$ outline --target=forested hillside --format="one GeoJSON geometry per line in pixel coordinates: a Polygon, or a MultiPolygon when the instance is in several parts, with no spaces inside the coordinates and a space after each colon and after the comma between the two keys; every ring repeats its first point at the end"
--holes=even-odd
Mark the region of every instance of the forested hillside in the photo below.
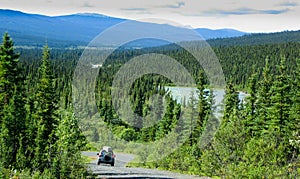
{"type": "MultiPolygon", "coordinates": [[[[158,161],[153,160],[152,156],[140,159],[137,164],[133,162],[132,166],[139,166],[159,168],[207,176],[242,178],[246,177],[255,178],[264,177],[269,178],[282,178],[297,177],[299,173],[298,167],[299,163],[299,102],[299,43],[270,44],[224,47],[213,47],[215,52],[220,60],[228,83],[224,103],[224,111],[222,119],[218,120],[207,121],[212,114],[212,97],[204,97],[204,85],[209,85],[201,69],[187,51],[176,46],[167,46],[157,49],[156,48],[132,51],[122,51],[120,58],[115,53],[115,60],[111,59],[101,68],[99,81],[106,81],[99,88],[99,95],[102,100],[99,111],[106,111],[112,109],[110,113],[100,113],[112,128],[114,133],[120,138],[129,141],[149,142],[157,140],[172,132],[172,126],[181,125],[189,128],[189,125],[179,124],[178,114],[182,112],[190,114],[193,110],[197,111],[198,116],[192,132],[188,140],[184,142],[182,146],[170,155],[158,161]],[[165,54],[176,59],[186,67],[197,81],[199,92],[199,99],[191,98],[184,107],[167,97],[166,113],[162,116],[162,120],[152,127],[137,129],[108,119],[116,119],[116,114],[111,106],[110,89],[114,75],[124,62],[118,59],[125,58],[125,62],[137,55],[152,52],[165,54]],[[206,135],[208,131],[213,130],[219,128],[211,141],[202,146],[202,135],[206,135]],[[239,100],[237,88],[247,91],[249,95],[242,104],[239,100]]],[[[169,82],[153,75],[152,78],[146,77],[135,83],[140,85],[133,85],[132,102],[134,111],[141,116],[147,116],[149,94],[159,93],[159,91],[152,91],[151,84],[173,85],[169,82]]],[[[185,121],[192,120],[185,117],[185,121]]],[[[155,89],[162,89],[155,86],[155,89]]]]}
{"type": "Polygon", "coordinates": [[[247,34],[239,37],[227,38],[223,38],[209,39],[207,42],[212,46],[246,46],[253,45],[272,44],[276,44],[292,42],[299,42],[300,40],[300,32],[299,30],[297,31],[287,31],[271,33],[259,33],[247,34]]]}
{"type": "MultiPolygon", "coordinates": [[[[265,60],[269,59],[272,74],[276,74],[276,67],[280,62],[281,56],[286,58],[287,73],[294,76],[293,71],[295,70],[296,64],[295,59],[299,57],[300,53],[299,49],[300,45],[299,42],[291,42],[285,43],[280,43],[270,44],[248,45],[225,46],[217,47],[212,47],[212,48],[220,62],[227,81],[230,80],[240,89],[245,89],[248,80],[253,72],[257,73],[259,79],[262,79],[262,70],[265,65],[265,60]]],[[[121,50],[114,53],[112,58],[110,58],[105,62],[108,64],[114,63],[120,65],[139,55],[150,53],[155,53],[164,54],[178,60],[192,74],[196,81],[198,81],[197,76],[199,76],[199,70],[201,67],[192,55],[181,47],[173,44],[160,47],[146,48],[145,49],[133,50],[119,49],[121,50]]],[[[193,45],[193,42],[189,43],[193,45]]]]}
{"type": "MultiPolygon", "coordinates": [[[[170,45],[156,48],[132,49],[121,48],[115,51],[105,62],[99,70],[95,92],[97,105],[100,118],[93,121],[77,118],[73,111],[72,96],[72,86],[73,74],[83,50],[52,49],[46,46],[42,49],[14,49],[14,45],[9,36],[5,33],[0,50],[0,122],[1,126],[0,145],[0,162],[1,178],[8,178],[12,176],[19,176],[25,178],[31,176],[54,178],[85,178],[86,171],[80,156],[80,151],[84,150],[87,142],[103,143],[108,134],[102,127],[103,123],[110,128],[116,138],[115,142],[126,143],[135,142],[143,144],[157,141],[177,130],[191,132],[186,141],[170,155],[156,161],[151,157],[139,158],[138,164],[130,164],[148,167],[152,167],[191,173],[203,176],[216,176],[226,178],[276,178],[297,178],[299,174],[299,163],[300,75],[300,47],[299,42],[287,42],[264,44],[230,45],[212,46],[221,64],[227,81],[226,95],[224,101],[224,112],[222,120],[213,115],[213,92],[204,93],[204,88],[210,88],[209,83],[201,67],[190,53],[176,45],[170,45]],[[150,53],[164,54],[175,59],[185,67],[196,81],[198,90],[198,97],[192,97],[182,104],[178,103],[165,88],[166,85],[174,85],[169,79],[155,74],[144,75],[133,83],[129,92],[131,104],[130,108],[137,114],[146,118],[144,124],[149,127],[139,128],[136,118],[132,118],[130,124],[137,124],[133,126],[124,121],[119,117],[112,105],[111,87],[115,75],[122,66],[131,59],[140,55],[150,53]],[[192,129],[190,124],[180,123],[180,113],[187,114],[185,121],[190,121],[190,114],[197,113],[197,118],[192,129]],[[242,89],[249,94],[245,102],[241,103],[238,98],[237,89],[242,89]],[[208,140],[206,145],[200,145],[203,133],[213,136],[212,140],[208,140]],[[154,125],[151,125],[152,118],[162,119],[154,125]],[[154,116],[149,116],[149,111],[156,107],[154,116]],[[165,95],[164,100],[155,94],[165,95]],[[163,104],[165,104],[165,112],[163,113],[163,104]],[[213,121],[207,121],[211,116],[213,121]],[[184,126],[184,130],[177,127],[184,126]]],[[[186,78],[183,74],[178,74],[179,77],[186,78]]],[[[166,144],[160,147],[168,148],[166,144]]]]}

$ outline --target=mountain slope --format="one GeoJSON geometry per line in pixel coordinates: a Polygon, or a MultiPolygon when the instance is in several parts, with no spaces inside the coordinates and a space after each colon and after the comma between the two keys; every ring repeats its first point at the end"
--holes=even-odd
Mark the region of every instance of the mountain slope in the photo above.
{"type": "Polygon", "coordinates": [[[213,30],[205,28],[197,28],[199,29],[195,29],[199,34],[203,36],[204,39],[208,39],[223,38],[235,37],[242,36],[246,34],[248,34],[247,33],[232,29],[223,29],[213,30]]]}
{"type": "Polygon", "coordinates": [[[104,17],[97,17],[82,15],[76,15],[64,16],[52,17],[32,14],[28,14],[16,11],[8,10],[0,10],[0,17],[1,21],[0,26],[0,33],[4,33],[6,31],[10,33],[17,45],[41,45],[48,41],[49,45],[52,43],[58,43],[69,45],[71,44],[84,45],[95,37],[95,36],[108,27],[124,21],[123,19],[112,18],[104,17]]]}
{"type": "Polygon", "coordinates": [[[276,44],[294,42],[300,42],[300,30],[296,31],[287,31],[271,33],[265,33],[249,34],[238,37],[226,38],[210,39],[206,41],[212,46],[239,46],[250,45],[271,44],[276,44]]]}
{"type": "MultiPolygon", "coordinates": [[[[56,16],[52,17],[48,16],[33,14],[29,14],[17,11],[9,10],[0,10],[0,17],[1,21],[0,26],[0,33],[3,34],[6,30],[10,34],[17,45],[27,45],[42,46],[46,42],[51,46],[87,45],[93,38],[106,29],[110,27],[126,20],[118,18],[110,17],[98,14],[92,14],[88,13],[84,14],[77,14],[62,16],[56,16]]],[[[203,29],[194,29],[204,37],[204,39],[215,38],[238,36],[245,34],[245,33],[229,29],[224,29],[214,30],[201,28],[203,29]]],[[[147,45],[147,43],[139,43],[140,46],[147,45]]],[[[156,45],[160,45],[153,42],[152,41],[151,46],[156,45]]],[[[161,24],[161,28],[166,24],[161,24]]],[[[170,34],[175,36],[179,34],[170,34]]],[[[160,30],[158,27],[158,34],[160,30]]],[[[134,31],[130,33],[135,33],[134,31]]]]}

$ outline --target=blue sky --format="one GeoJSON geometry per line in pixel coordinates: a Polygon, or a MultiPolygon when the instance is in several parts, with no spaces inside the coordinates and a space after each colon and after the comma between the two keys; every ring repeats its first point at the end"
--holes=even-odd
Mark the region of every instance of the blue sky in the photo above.
{"type": "Polygon", "coordinates": [[[163,19],[174,22],[182,26],[189,27],[198,28],[202,27],[215,29],[224,28],[232,28],[243,31],[250,32],[273,32],[287,30],[300,30],[300,0],[215,0],[127,0],[20,0],[0,0],[0,8],[18,10],[30,13],[34,13],[54,16],[61,15],[87,12],[103,14],[110,16],[147,21],[152,18],[163,19]]]}

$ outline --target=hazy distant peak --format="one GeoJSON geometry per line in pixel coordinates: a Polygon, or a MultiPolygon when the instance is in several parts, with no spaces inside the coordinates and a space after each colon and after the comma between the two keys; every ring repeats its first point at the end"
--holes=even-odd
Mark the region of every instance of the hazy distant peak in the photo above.
{"type": "MultiPolygon", "coordinates": [[[[96,13],[79,13],[67,15],[55,16],[50,16],[25,13],[13,10],[0,10],[0,16],[1,20],[0,27],[0,35],[8,31],[18,45],[26,45],[31,44],[43,46],[46,38],[48,42],[54,42],[49,45],[55,46],[59,44],[86,45],[98,35],[105,30],[115,25],[125,21],[127,19],[112,17],[96,13]]],[[[159,20],[156,22],[136,21],[130,25],[137,25],[137,27],[145,28],[149,25],[155,26],[158,28],[152,28],[153,34],[161,34],[163,29],[167,27],[172,29],[177,28],[173,33],[165,34],[177,38],[178,36],[178,31],[182,32],[184,30],[191,29],[192,27],[180,25],[181,24],[172,23],[159,20]]],[[[193,29],[197,32],[205,39],[211,39],[241,36],[247,33],[231,30],[228,31],[224,30],[214,30],[205,28],[207,29],[193,29]]],[[[142,42],[138,42],[138,47],[158,46],[162,44],[159,42],[146,41],[142,42]]],[[[139,29],[132,27],[130,33],[138,33],[139,29]]],[[[188,40],[194,40],[193,38],[188,40]]]]}
{"type": "Polygon", "coordinates": [[[108,18],[112,18],[110,17],[102,14],[92,13],[77,13],[73,15],[85,16],[94,17],[108,18]]]}
{"type": "Polygon", "coordinates": [[[2,15],[17,16],[43,16],[45,15],[36,14],[32,14],[19,11],[15,10],[5,9],[0,9],[0,14],[2,15]]]}

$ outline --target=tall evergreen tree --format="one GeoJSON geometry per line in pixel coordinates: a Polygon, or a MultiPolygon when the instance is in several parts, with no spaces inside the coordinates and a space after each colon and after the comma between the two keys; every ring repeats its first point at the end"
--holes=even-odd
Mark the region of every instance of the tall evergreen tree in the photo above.
{"type": "Polygon", "coordinates": [[[269,109],[271,105],[271,101],[270,97],[271,93],[272,81],[273,76],[272,76],[268,58],[266,58],[265,62],[265,66],[263,69],[262,75],[262,79],[259,83],[258,85],[259,87],[257,101],[257,115],[256,123],[261,125],[257,126],[259,128],[260,128],[261,133],[265,133],[267,129],[267,124],[265,123],[270,120],[270,116],[268,113],[269,109]]]}
{"type": "Polygon", "coordinates": [[[291,136],[291,125],[293,125],[293,121],[290,120],[290,110],[292,105],[291,97],[292,99],[291,92],[291,84],[290,79],[286,72],[285,60],[286,59],[282,58],[279,68],[279,75],[277,75],[271,90],[272,93],[271,98],[272,107],[271,107],[269,112],[270,114],[271,120],[268,121],[268,126],[269,130],[272,129],[277,130],[281,133],[288,138],[289,137],[291,136]]]}
{"type": "Polygon", "coordinates": [[[292,92],[293,96],[292,97],[292,102],[291,117],[294,122],[292,131],[297,134],[293,134],[296,135],[300,136],[300,59],[297,59],[297,69],[295,72],[295,79],[293,83],[293,87],[292,92]]]}
{"type": "Polygon", "coordinates": [[[9,99],[14,95],[15,89],[16,86],[20,80],[19,75],[20,75],[20,71],[17,66],[19,61],[19,54],[15,53],[14,50],[14,44],[8,33],[5,33],[3,37],[3,41],[0,47],[0,103],[1,103],[0,107],[0,111],[2,111],[4,105],[8,103],[9,99]]]}
{"type": "Polygon", "coordinates": [[[210,105],[208,101],[208,97],[207,94],[205,94],[204,90],[206,89],[204,88],[205,82],[204,73],[201,71],[200,73],[197,87],[198,91],[198,112],[197,110],[198,116],[194,134],[196,138],[199,138],[202,132],[207,119],[209,117],[210,111],[210,105]]]}
{"type": "Polygon", "coordinates": [[[198,111],[197,108],[197,100],[195,97],[194,91],[192,91],[189,98],[186,110],[185,111],[185,117],[186,117],[183,121],[187,123],[185,125],[184,123],[185,129],[182,129],[182,131],[188,131],[186,132],[190,135],[188,140],[187,143],[188,144],[191,146],[193,146],[197,140],[195,135],[194,132],[194,127],[197,126],[197,121],[196,123],[198,111]]]}
{"type": "Polygon", "coordinates": [[[224,102],[225,100],[224,115],[221,124],[222,125],[226,125],[227,121],[228,123],[230,119],[230,116],[232,116],[234,111],[238,111],[239,103],[238,93],[236,91],[232,83],[230,82],[229,82],[226,87],[225,94],[226,92],[225,97],[224,102]]]}
{"type": "Polygon", "coordinates": [[[37,130],[35,141],[36,146],[35,148],[35,152],[34,167],[35,169],[43,171],[43,169],[48,168],[51,164],[54,153],[53,147],[56,140],[55,134],[55,130],[58,124],[57,117],[57,100],[53,85],[53,80],[52,69],[50,65],[49,58],[49,54],[50,54],[48,46],[45,46],[43,50],[42,64],[39,68],[39,80],[37,85],[37,89],[35,97],[35,110],[34,115],[35,123],[37,130]]]}
{"type": "Polygon", "coordinates": [[[14,44],[11,39],[6,32],[3,37],[3,42],[0,48],[0,104],[0,130],[1,150],[0,156],[3,167],[7,168],[16,167],[17,156],[18,150],[22,144],[20,144],[20,138],[25,137],[25,124],[26,114],[24,106],[25,105],[22,87],[22,81],[20,75],[20,70],[17,65],[19,60],[18,59],[19,55],[14,52],[14,44]]]}
{"type": "Polygon", "coordinates": [[[249,135],[254,135],[254,133],[256,133],[260,132],[262,126],[260,125],[264,125],[259,121],[259,119],[257,116],[257,86],[258,88],[257,81],[257,74],[254,74],[250,77],[249,82],[249,88],[248,93],[249,91],[249,95],[246,99],[246,107],[244,111],[245,116],[244,117],[246,120],[246,127],[249,133],[249,135]]]}
{"type": "Polygon", "coordinates": [[[20,94],[16,94],[10,99],[8,104],[4,106],[3,113],[1,131],[0,137],[2,141],[2,145],[1,147],[3,151],[1,152],[0,156],[4,161],[3,160],[5,168],[6,167],[10,166],[16,168],[16,162],[21,160],[17,157],[18,151],[23,144],[21,144],[25,141],[19,139],[27,137],[26,136],[26,114],[24,106],[24,101],[21,97],[20,99],[20,94]]]}
{"type": "Polygon", "coordinates": [[[173,117],[174,113],[173,112],[175,104],[174,100],[172,99],[170,95],[167,95],[166,98],[166,111],[162,119],[158,124],[158,127],[156,131],[156,140],[158,140],[162,138],[172,130],[171,127],[174,126],[173,123],[174,118],[173,117]]]}

